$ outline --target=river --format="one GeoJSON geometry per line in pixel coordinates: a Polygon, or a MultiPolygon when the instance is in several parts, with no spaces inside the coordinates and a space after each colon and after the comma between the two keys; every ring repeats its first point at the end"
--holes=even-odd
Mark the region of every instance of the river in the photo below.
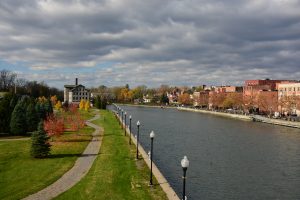
{"type": "Polygon", "coordinates": [[[254,122],[250,122],[232,119],[199,113],[179,111],[176,109],[170,109],[152,108],[129,106],[120,106],[129,114],[126,116],[132,115],[133,128],[133,132],[136,133],[136,122],[138,119],[141,123],[140,136],[141,144],[148,153],[150,146],[150,140],[149,136],[151,129],[155,132],[153,160],[179,196],[182,197],[182,169],[179,161],[186,155],[190,162],[190,166],[187,171],[187,180],[186,191],[188,200],[199,200],[203,199],[208,200],[238,199],[245,200],[276,200],[300,200],[300,129],[289,128],[254,122]]]}

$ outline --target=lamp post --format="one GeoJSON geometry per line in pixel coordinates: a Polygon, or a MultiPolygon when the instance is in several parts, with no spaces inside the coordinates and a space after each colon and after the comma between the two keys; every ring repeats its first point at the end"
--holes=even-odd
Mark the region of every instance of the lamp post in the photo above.
{"type": "Polygon", "coordinates": [[[186,177],[186,173],[187,169],[189,166],[189,159],[188,161],[187,156],[183,156],[185,157],[181,160],[181,164],[183,171],[183,178],[182,176],[183,180],[183,196],[182,200],[185,200],[186,198],[185,191],[186,177]]]}
{"type": "Polygon", "coordinates": [[[119,107],[117,108],[118,112],[118,116],[119,126],[120,124],[120,108],[119,107]]]}
{"type": "Polygon", "coordinates": [[[129,139],[129,143],[131,146],[131,126],[132,116],[130,114],[129,119],[130,120],[129,127],[129,131],[130,135],[129,139]]]}
{"type": "Polygon", "coordinates": [[[137,143],[136,147],[137,145],[136,154],[136,159],[138,159],[138,152],[139,138],[139,131],[140,123],[141,122],[137,121],[137,143]]]}
{"type": "Polygon", "coordinates": [[[121,122],[121,127],[123,130],[123,114],[124,110],[122,108],[121,113],[122,113],[121,122]]]}
{"type": "Polygon", "coordinates": [[[150,186],[154,185],[153,184],[152,173],[152,169],[153,155],[153,140],[155,136],[155,134],[152,130],[150,134],[151,142],[151,151],[150,155],[151,165],[150,170],[151,168],[150,173],[150,186]]]}
{"type": "Polygon", "coordinates": [[[124,131],[125,129],[124,133],[126,137],[126,117],[127,113],[125,111],[124,116],[124,131]]]}

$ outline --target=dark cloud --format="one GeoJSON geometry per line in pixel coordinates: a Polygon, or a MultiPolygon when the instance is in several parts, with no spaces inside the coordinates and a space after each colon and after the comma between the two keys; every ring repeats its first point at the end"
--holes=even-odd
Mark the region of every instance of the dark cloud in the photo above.
{"type": "Polygon", "coordinates": [[[232,84],[241,83],[244,79],[269,78],[299,79],[300,47],[300,0],[249,0],[245,1],[237,0],[222,1],[214,0],[168,0],[164,1],[116,0],[65,0],[61,1],[43,0],[30,1],[14,0],[1,0],[0,5],[0,59],[13,63],[21,61],[28,63],[30,69],[21,76],[46,80],[53,84],[60,84],[66,81],[71,81],[75,76],[79,76],[90,85],[101,84],[115,85],[129,83],[134,85],[147,84],[154,86],[161,84],[194,85],[206,83],[211,84],[232,84]],[[114,63],[105,67],[99,67],[102,63],[114,63]],[[55,76],[56,72],[62,75],[55,76]]]}

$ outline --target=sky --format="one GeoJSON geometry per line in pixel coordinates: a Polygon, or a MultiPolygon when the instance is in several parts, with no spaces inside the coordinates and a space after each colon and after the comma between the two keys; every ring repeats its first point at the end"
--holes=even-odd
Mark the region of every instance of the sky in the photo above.
{"type": "Polygon", "coordinates": [[[157,87],[163,84],[183,86],[210,85],[241,85],[245,79],[300,79],[300,0],[149,0],[56,0],[0,0],[0,68],[16,72],[21,79],[43,81],[49,85],[62,88],[64,84],[73,84],[75,77],[79,77],[79,82],[89,87],[102,85],[115,86],[128,84],[132,87],[139,85],[146,85],[150,87],[157,87]]]}

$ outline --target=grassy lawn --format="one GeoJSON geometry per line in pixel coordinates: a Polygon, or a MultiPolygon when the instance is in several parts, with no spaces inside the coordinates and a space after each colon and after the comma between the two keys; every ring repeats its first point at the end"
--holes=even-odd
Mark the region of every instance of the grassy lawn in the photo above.
{"type": "Polygon", "coordinates": [[[88,174],[77,184],[72,188],[61,195],[56,199],[81,199],[114,200],[124,200],[122,199],[134,200],[138,199],[145,200],[152,199],[159,200],[168,199],[162,190],[159,185],[153,184],[156,186],[150,187],[148,186],[149,182],[149,170],[143,160],[135,161],[135,149],[134,145],[128,146],[128,137],[124,137],[124,132],[119,128],[118,123],[111,112],[105,111],[101,111],[101,118],[93,122],[94,123],[102,126],[105,131],[102,144],[100,151],[100,154],[97,158],[88,174]]]}
{"type": "Polygon", "coordinates": [[[93,109],[89,109],[88,111],[83,110],[79,110],[80,114],[83,118],[84,119],[86,120],[91,118],[94,117],[95,113],[94,115],[94,110],[93,109]]]}
{"type": "Polygon", "coordinates": [[[19,199],[36,192],[44,188],[54,182],[74,165],[75,161],[85,148],[91,139],[91,134],[94,130],[93,128],[86,126],[77,133],[71,132],[67,132],[63,135],[54,139],[51,143],[51,157],[44,159],[34,159],[30,157],[30,152],[31,140],[17,141],[0,141],[0,199],[19,199]]]}

